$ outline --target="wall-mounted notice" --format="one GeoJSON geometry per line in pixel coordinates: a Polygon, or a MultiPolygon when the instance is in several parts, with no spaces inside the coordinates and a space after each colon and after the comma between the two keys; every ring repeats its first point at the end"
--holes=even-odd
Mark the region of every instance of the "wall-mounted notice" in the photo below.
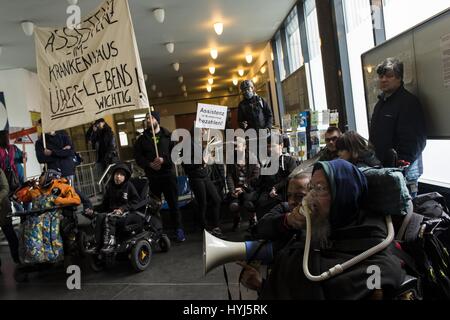
{"type": "Polygon", "coordinates": [[[196,124],[196,128],[204,128],[224,130],[226,125],[228,107],[215,105],[203,104],[199,103],[197,109],[196,124]]]}
{"type": "Polygon", "coordinates": [[[443,79],[444,85],[445,87],[450,88],[450,33],[441,37],[441,45],[442,65],[443,79]]]}
{"type": "Polygon", "coordinates": [[[95,120],[106,115],[126,111],[137,108],[148,107],[148,99],[140,60],[127,0],[105,0],[94,12],[82,21],[79,29],[59,28],[35,28],[35,38],[38,75],[40,82],[42,101],[42,122],[44,131],[48,132],[75,126],[95,120]]]}

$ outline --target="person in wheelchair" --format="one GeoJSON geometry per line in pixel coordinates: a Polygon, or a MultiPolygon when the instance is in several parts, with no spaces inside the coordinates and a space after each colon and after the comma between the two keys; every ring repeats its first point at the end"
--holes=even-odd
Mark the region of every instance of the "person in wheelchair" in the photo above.
{"type": "Polygon", "coordinates": [[[122,230],[128,225],[134,224],[143,225],[143,219],[140,215],[133,211],[136,205],[138,205],[141,199],[134,185],[129,181],[131,177],[131,169],[124,163],[118,163],[112,169],[112,177],[106,189],[102,203],[97,209],[98,212],[96,226],[96,240],[97,244],[95,248],[90,248],[89,252],[97,252],[102,243],[101,253],[108,254],[113,253],[116,245],[117,231],[118,229],[122,230]],[[103,243],[101,240],[103,237],[103,243]]]}
{"type": "Polygon", "coordinates": [[[368,183],[366,178],[357,167],[341,159],[328,162],[319,162],[315,165],[308,194],[303,200],[303,205],[289,213],[288,227],[305,233],[306,221],[303,213],[309,211],[311,219],[311,242],[307,241],[304,236],[297,234],[276,257],[269,278],[263,283],[260,273],[250,265],[240,263],[244,268],[242,283],[248,288],[259,291],[259,298],[273,300],[278,299],[289,300],[293,299],[306,300],[356,300],[380,298],[384,299],[395,298],[406,277],[401,261],[396,255],[397,248],[393,242],[380,251],[366,257],[354,266],[330,278],[318,281],[319,276],[338,264],[342,265],[346,262],[385,240],[388,234],[383,215],[376,215],[362,209],[368,190],[368,183]],[[374,273],[368,272],[368,268],[376,266],[378,272],[378,285],[369,287],[374,273]],[[306,263],[307,268],[301,266],[305,257],[310,258],[306,263]],[[309,254],[305,256],[308,247],[309,254]]]}

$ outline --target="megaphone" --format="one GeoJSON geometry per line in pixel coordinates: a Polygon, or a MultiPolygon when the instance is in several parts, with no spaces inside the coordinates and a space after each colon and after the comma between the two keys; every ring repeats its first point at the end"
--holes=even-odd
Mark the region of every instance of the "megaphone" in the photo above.
{"type": "Polygon", "coordinates": [[[205,275],[216,267],[229,262],[238,261],[259,261],[263,265],[267,265],[271,263],[273,259],[273,250],[271,242],[257,241],[233,242],[223,240],[214,236],[205,230],[204,232],[203,251],[204,273],[205,275]]]}

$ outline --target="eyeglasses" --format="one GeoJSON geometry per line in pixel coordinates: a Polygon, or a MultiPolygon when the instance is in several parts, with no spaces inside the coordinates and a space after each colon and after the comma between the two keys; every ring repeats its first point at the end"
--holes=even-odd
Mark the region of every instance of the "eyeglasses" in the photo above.
{"type": "Polygon", "coordinates": [[[332,142],[336,142],[338,138],[338,137],[335,136],[330,138],[325,138],[325,142],[327,143],[332,142]]]}
{"type": "Polygon", "coordinates": [[[330,192],[329,188],[320,184],[315,185],[311,183],[309,183],[308,186],[308,190],[309,192],[313,192],[318,195],[321,196],[325,196],[329,194],[330,192]]]}

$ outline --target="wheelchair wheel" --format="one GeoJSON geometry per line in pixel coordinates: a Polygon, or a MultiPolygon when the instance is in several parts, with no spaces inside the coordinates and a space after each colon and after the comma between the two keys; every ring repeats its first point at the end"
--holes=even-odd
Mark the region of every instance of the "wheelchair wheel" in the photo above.
{"type": "Polygon", "coordinates": [[[100,272],[104,270],[105,266],[105,261],[102,259],[101,259],[99,255],[89,255],[89,264],[91,268],[94,272],[100,272]]]}
{"type": "Polygon", "coordinates": [[[146,240],[141,240],[132,248],[131,253],[131,263],[136,272],[140,272],[146,270],[150,263],[152,256],[152,251],[150,243],[146,240]]]}
{"type": "Polygon", "coordinates": [[[171,246],[171,242],[168,236],[164,234],[164,235],[160,236],[162,237],[158,240],[159,247],[160,245],[161,252],[168,252],[170,250],[171,246]]]}

